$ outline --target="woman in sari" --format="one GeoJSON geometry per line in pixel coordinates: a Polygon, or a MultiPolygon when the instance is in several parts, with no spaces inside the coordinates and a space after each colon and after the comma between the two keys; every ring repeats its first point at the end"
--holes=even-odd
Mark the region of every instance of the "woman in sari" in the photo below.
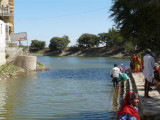
{"type": "Polygon", "coordinates": [[[121,63],[120,69],[121,73],[125,73],[125,66],[122,64],[121,63]]]}
{"type": "Polygon", "coordinates": [[[134,54],[133,53],[130,59],[130,67],[132,72],[135,72],[135,63],[136,55],[134,54]]]}
{"type": "Polygon", "coordinates": [[[140,70],[142,70],[142,64],[141,55],[139,54],[138,56],[140,60],[140,70]]]}
{"type": "Polygon", "coordinates": [[[139,94],[135,93],[129,92],[125,97],[122,102],[122,106],[119,112],[118,113],[117,120],[140,120],[140,116],[138,114],[138,109],[137,107],[139,102],[138,95],[139,94]]]}
{"type": "Polygon", "coordinates": [[[135,61],[135,70],[137,73],[141,70],[142,70],[141,57],[140,55],[137,55],[135,61]]]}

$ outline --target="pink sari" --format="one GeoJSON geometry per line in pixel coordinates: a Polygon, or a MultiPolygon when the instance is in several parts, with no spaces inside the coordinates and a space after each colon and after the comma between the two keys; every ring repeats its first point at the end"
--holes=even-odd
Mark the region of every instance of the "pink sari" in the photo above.
{"type": "Polygon", "coordinates": [[[125,73],[125,67],[122,63],[120,68],[121,72],[121,73],[125,73]]]}

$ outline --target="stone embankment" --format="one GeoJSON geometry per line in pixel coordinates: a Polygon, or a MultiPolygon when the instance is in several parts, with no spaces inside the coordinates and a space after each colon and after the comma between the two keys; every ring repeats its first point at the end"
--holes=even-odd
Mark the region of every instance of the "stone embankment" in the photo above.
{"type": "MultiPolygon", "coordinates": [[[[16,66],[13,62],[9,62],[11,63],[7,63],[1,66],[0,67],[0,80],[4,80],[10,78],[11,76],[15,78],[17,76],[26,72],[31,72],[34,70],[26,69],[24,68],[26,67],[20,67],[16,66]]],[[[37,61],[36,65],[36,69],[33,71],[44,71],[49,69],[50,68],[37,61]]]]}
{"type": "Polygon", "coordinates": [[[141,120],[160,120],[160,97],[159,90],[156,86],[156,83],[155,86],[152,86],[152,90],[150,90],[149,95],[152,97],[150,98],[145,98],[144,95],[144,84],[145,82],[144,77],[142,73],[142,72],[137,73],[133,73],[129,72],[128,74],[130,78],[128,82],[129,82],[129,87],[130,91],[134,91],[138,92],[140,101],[139,106],[139,115],[141,116],[141,120]]]}

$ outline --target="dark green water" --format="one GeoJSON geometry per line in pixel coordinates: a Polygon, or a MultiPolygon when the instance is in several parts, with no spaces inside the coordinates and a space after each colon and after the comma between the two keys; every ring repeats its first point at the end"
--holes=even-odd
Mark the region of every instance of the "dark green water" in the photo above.
{"type": "Polygon", "coordinates": [[[37,57],[38,60],[44,64],[50,67],[50,71],[46,71],[27,73],[23,74],[17,78],[14,78],[6,80],[0,80],[0,119],[7,120],[115,120],[115,107],[113,98],[114,94],[110,76],[109,71],[113,66],[114,63],[118,63],[119,67],[122,62],[127,68],[129,65],[129,59],[116,59],[104,57],[46,57],[42,57],[37,57]]]}

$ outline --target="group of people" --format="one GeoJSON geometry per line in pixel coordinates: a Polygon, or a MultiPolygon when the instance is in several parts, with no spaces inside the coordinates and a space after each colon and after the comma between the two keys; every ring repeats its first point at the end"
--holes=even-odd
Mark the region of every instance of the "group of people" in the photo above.
{"type": "Polygon", "coordinates": [[[140,56],[140,54],[136,55],[134,52],[130,58],[130,67],[132,72],[137,72],[137,73],[142,70],[141,54],[140,56]]]}
{"type": "MultiPolygon", "coordinates": [[[[148,49],[146,50],[146,54],[143,58],[143,65],[144,69],[143,70],[143,74],[145,78],[144,91],[144,97],[148,98],[150,97],[149,94],[150,86],[152,85],[153,81],[153,79],[157,76],[155,76],[157,73],[155,65],[155,61],[153,57],[150,49],[148,49]]],[[[133,54],[131,57],[131,61],[130,66],[132,72],[138,72],[142,70],[141,55],[137,55],[133,54]]]]}
{"type": "MultiPolygon", "coordinates": [[[[129,92],[125,97],[122,102],[122,105],[120,111],[119,111],[117,116],[117,120],[140,120],[140,116],[138,114],[138,109],[137,107],[139,102],[138,93],[133,92],[129,92]]],[[[157,68],[155,65],[155,61],[153,57],[150,49],[148,49],[146,50],[146,54],[143,58],[143,72],[145,80],[144,87],[144,97],[149,98],[150,98],[149,93],[150,87],[152,83],[153,77],[154,79],[157,75],[157,79],[160,80],[160,67],[157,68]]],[[[142,70],[141,60],[141,56],[136,56],[134,53],[131,58],[131,65],[130,63],[131,71],[134,72],[138,72],[142,70]]],[[[114,70],[118,72],[115,72],[120,74],[120,70],[119,70],[116,65],[112,70],[113,73],[112,74],[114,75],[114,70]]],[[[115,79],[115,77],[117,76],[113,76],[113,79],[115,79]]]]}
{"type": "MultiPolygon", "coordinates": [[[[138,114],[138,108],[137,108],[139,101],[138,95],[137,93],[129,92],[125,97],[122,102],[122,106],[119,112],[118,111],[117,120],[140,120],[140,116],[138,114]]],[[[110,74],[112,78],[113,86],[115,90],[116,93],[117,89],[117,86],[119,81],[123,82],[129,79],[126,73],[124,72],[126,72],[125,67],[122,63],[120,68],[119,69],[117,63],[116,65],[115,63],[113,68],[110,72],[110,74]]]]}
{"type": "Polygon", "coordinates": [[[124,65],[122,63],[119,69],[117,64],[114,64],[114,66],[112,70],[111,69],[110,74],[113,79],[112,79],[114,90],[115,88],[115,93],[117,90],[118,83],[120,80],[123,84],[127,79],[128,81],[128,77],[126,73],[125,72],[126,70],[124,65]]]}

